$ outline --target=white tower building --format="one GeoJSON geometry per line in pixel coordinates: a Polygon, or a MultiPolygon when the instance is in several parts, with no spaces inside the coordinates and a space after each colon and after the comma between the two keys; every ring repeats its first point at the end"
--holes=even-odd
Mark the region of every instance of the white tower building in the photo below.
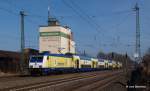
{"type": "MultiPolygon", "coordinates": [[[[39,31],[40,35],[39,33],[39,49],[40,53],[47,51],[51,53],[61,54],[70,53],[75,53],[75,41],[74,43],[72,36],[73,38],[73,33],[72,33],[70,28],[66,26],[64,26],[66,27],[59,25],[58,19],[57,21],[55,18],[50,18],[50,17],[48,14],[48,26],[40,26],[39,31]]],[[[49,14],[49,12],[47,13],[49,14]]]]}

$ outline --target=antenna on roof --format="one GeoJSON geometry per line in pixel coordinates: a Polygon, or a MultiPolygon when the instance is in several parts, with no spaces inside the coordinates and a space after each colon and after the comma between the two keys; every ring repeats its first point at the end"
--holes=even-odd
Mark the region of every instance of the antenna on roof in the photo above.
{"type": "Polygon", "coordinates": [[[50,15],[50,7],[48,5],[48,26],[58,26],[59,25],[59,21],[55,18],[52,18],[50,15]]]}
{"type": "Polygon", "coordinates": [[[51,21],[50,18],[51,18],[50,15],[50,6],[48,6],[48,24],[49,26],[51,21]]]}
{"type": "Polygon", "coordinates": [[[48,6],[48,18],[50,18],[50,6],[48,6]]]}

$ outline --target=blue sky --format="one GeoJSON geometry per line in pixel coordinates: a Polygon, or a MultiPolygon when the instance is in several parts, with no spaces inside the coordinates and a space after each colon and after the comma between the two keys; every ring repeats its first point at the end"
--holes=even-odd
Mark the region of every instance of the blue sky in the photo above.
{"type": "Polygon", "coordinates": [[[33,48],[38,49],[38,31],[39,25],[47,25],[47,9],[50,5],[50,13],[52,17],[56,17],[60,21],[61,25],[69,25],[72,30],[74,34],[74,39],[77,45],[77,50],[81,52],[85,51],[89,54],[95,56],[99,50],[107,53],[112,51],[120,53],[128,53],[131,57],[135,50],[135,13],[133,12],[133,8],[136,2],[138,2],[140,9],[140,13],[141,45],[142,56],[150,46],[150,30],[149,32],[150,26],[150,14],[149,10],[150,6],[149,7],[150,1],[148,0],[0,0],[0,42],[1,42],[0,46],[0,50],[7,50],[20,51],[20,21],[19,10],[23,10],[28,14],[25,18],[25,33],[26,47],[30,47],[33,48]]]}

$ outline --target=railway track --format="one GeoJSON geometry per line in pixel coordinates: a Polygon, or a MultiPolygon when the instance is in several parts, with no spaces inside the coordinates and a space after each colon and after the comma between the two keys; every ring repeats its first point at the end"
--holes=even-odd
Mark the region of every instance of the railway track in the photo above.
{"type": "Polygon", "coordinates": [[[25,86],[32,85],[37,83],[41,83],[51,81],[65,79],[73,78],[82,76],[83,75],[95,74],[99,73],[100,74],[104,74],[108,72],[111,72],[109,71],[99,71],[97,72],[93,72],[79,73],[68,74],[54,75],[47,76],[33,77],[16,77],[4,78],[0,78],[0,91],[2,90],[3,91],[4,89],[16,87],[25,86]]]}
{"type": "Polygon", "coordinates": [[[52,80],[47,81],[43,82],[33,83],[35,84],[30,84],[22,86],[13,87],[9,88],[1,89],[3,91],[44,91],[42,90],[47,91],[54,90],[59,91],[63,89],[65,91],[70,91],[74,89],[79,88],[83,86],[88,85],[90,83],[97,82],[95,81],[100,81],[104,79],[108,78],[112,76],[116,76],[114,75],[122,73],[120,72],[122,71],[111,72],[106,71],[104,72],[100,72],[82,73],[79,75],[80,74],[76,75],[75,75],[71,77],[64,78],[52,80]]]}
{"type": "MultiPolygon", "coordinates": [[[[1,89],[0,90],[4,91],[2,90],[9,91],[9,89],[7,88],[12,88],[10,89],[15,88],[29,86],[37,84],[45,83],[57,81],[62,80],[74,78],[82,76],[82,75],[87,76],[99,73],[99,74],[104,73],[104,74],[108,72],[106,71],[103,72],[95,72],[81,73],[77,73],[66,75],[58,75],[50,76],[42,77],[44,76],[40,77],[33,77],[23,78],[19,78],[19,80],[15,81],[8,81],[8,83],[12,82],[14,84],[18,84],[18,83],[21,85],[15,86],[11,87],[13,86],[8,87],[1,89]],[[22,84],[22,85],[20,84],[26,82],[24,81],[28,82],[31,81],[31,83],[26,84],[22,84]],[[34,82],[32,81],[37,80],[34,82]],[[48,80],[49,79],[51,80],[48,80]]],[[[15,80],[14,78],[13,80],[15,80]]],[[[12,85],[11,83],[10,85],[12,85]]]]}
{"type": "MultiPolygon", "coordinates": [[[[86,79],[81,79],[76,82],[78,83],[74,83],[74,81],[71,86],[70,84],[72,83],[66,83],[66,86],[61,86],[61,84],[57,84],[59,85],[55,86],[55,89],[50,90],[53,91],[61,91],[59,90],[63,89],[63,91],[93,91],[93,89],[99,88],[101,86],[105,83],[107,82],[107,83],[113,80],[116,80],[114,79],[116,76],[117,78],[120,73],[111,73],[109,74],[98,75],[91,77],[90,77],[86,79]]],[[[44,91],[42,90],[46,91],[49,91],[48,88],[46,89],[42,89],[38,91],[44,91]]],[[[99,91],[101,90],[96,90],[99,91]]],[[[34,91],[33,89],[32,91],[34,91]]]]}
{"type": "Polygon", "coordinates": [[[105,79],[100,79],[95,81],[90,84],[85,85],[82,87],[77,88],[77,89],[71,91],[104,91],[101,89],[105,88],[114,82],[118,79],[120,78],[121,74],[116,75],[118,76],[114,75],[105,77],[105,79]]]}
{"type": "Polygon", "coordinates": [[[66,78],[75,77],[85,75],[90,74],[105,73],[110,71],[101,71],[99,72],[92,72],[80,73],[66,74],[55,75],[41,76],[31,77],[33,76],[26,76],[22,77],[18,76],[4,77],[0,77],[0,90],[4,88],[8,88],[13,87],[24,85],[38,83],[39,82],[52,81],[56,79],[57,79],[61,78],[59,79],[66,78]],[[24,83],[26,84],[23,84],[24,83]]]}
{"type": "MultiPolygon", "coordinates": [[[[61,74],[57,75],[55,74],[51,74],[53,75],[43,76],[29,76],[31,75],[21,76],[20,75],[8,76],[0,77],[0,81],[6,81],[4,82],[11,81],[12,81],[16,80],[14,81],[19,80],[25,79],[26,80],[25,78],[29,79],[40,78],[52,77],[55,76],[55,77],[60,76],[66,76],[66,75],[66,74],[61,74]]],[[[96,70],[95,72],[91,72],[93,73],[89,72],[80,73],[75,73],[67,74],[68,75],[71,76],[78,75],[78,74],[82,75],[86,74],[85,75],[88,73],[88,74],[97,73],[96,70]]],[[[107,70],[105,71],[100,71],[104,73],[105,72],[107,72],[107,70]]]]}

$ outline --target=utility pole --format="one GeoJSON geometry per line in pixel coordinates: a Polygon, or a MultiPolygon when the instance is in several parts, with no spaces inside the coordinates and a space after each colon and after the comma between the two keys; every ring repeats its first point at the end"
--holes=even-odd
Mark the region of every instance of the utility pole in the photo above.
{"type": "Polygon", "coordinates": [[[25,44],[24,35],[24,20],[25,12],[24,11],[20,11],[21,20],[20,24],[21,23],[20,27],[21,26],[20,28],[21,32],[20,30],[21,34],[21,50],[20,63],[21,74],[25,74],[25,62],[24,58],[25,60],[24,53],[25,44]]]}
{"type": "Polygon", "coordinates": [[[141,60],[141,56],[140,45],[140,29],[139,16],[139,8],[137,3],[134,8],[134,10],[136,14],[136,45],[134,57],[135,57],[135,60],[138,64],[141,60]]]}

